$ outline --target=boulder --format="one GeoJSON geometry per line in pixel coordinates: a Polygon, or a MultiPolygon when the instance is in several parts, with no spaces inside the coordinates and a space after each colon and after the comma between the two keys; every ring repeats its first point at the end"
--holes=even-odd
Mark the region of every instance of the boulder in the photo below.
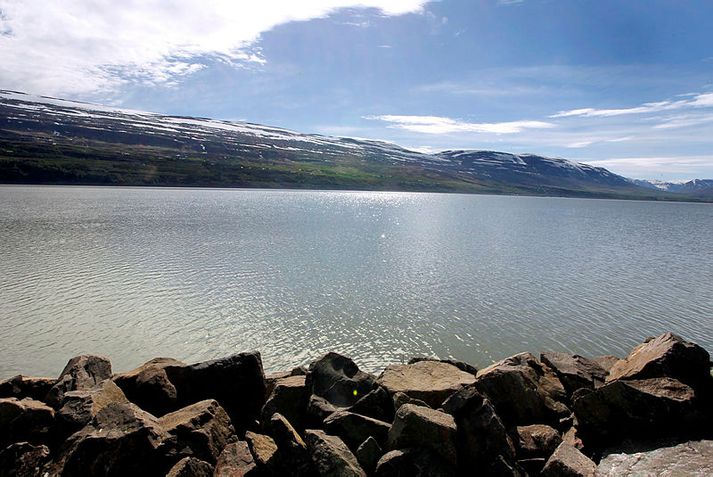
{"type": "Polygon", "coordinates": [[[322,397],[336,407],[347,407],[352,405],[362,396],[367,394],[373,389],[375,380],[373,376],[360,370],[352,360],[336,353],[331,352],[311,364],[307,373],[306,384],[311,394],[322,397]]]}
{"type": "Polygon", "coordinates": [[[273,390],[266,402],[262,411],[263,421],[267,421],[276,412],[284,416],[296,429],[301,430],[305,428],[309,398],[309,394],[305,385],[306,376],[301,376],[291,376],[279,379],[274,384],[273,390]]]}
{"type": "Polygon", "coordinates": [[[567,392],[570,395],[580,388],[592,388],[603,386],[607,373],[600,365],[593,361],[578,355],[570,355],[565,353],[555,352],[547,352],[541,354],[541,361],[554,371],[567,392]]]}
{"type": "Polygon", "coordinates": [[[266,392],[266,397],[269,397],[271,395],[278,380],[290,377],[292,375],[290,371],[279,371],[265,374],[266,392]]]}
{"type": "Polygon", "coordinates": [[[0,477],[36,477],[42,475],[41,469],[49,459],[50,455],[49,449],[44,445],[35,446],[26,442],[20,442],[11,445],[0,450],[0,477]]]}
{"type": "Polygon", "coordinates": [[[287,419],[277,413],[270,418],[270,428],[278,449],[276,457],[276,462],[277,474],[304,476],[314,475],[313,465],[306,445],[304,441],[287,419]]]}
{"type": "Polygon", "coordinates": [[[16,398],[0,398],[0,449],[15,442],[27,441],[33,444],[47,443],[52,436],[55,420],[55,410],[43,403],[29,398],[20,400],[16,398]]]}
{"type": "Polygon", "coordinates": [[[646,380],[616,381],[580,397],[574,403],[574,410],[578,423],[578,429],[586,446],[600,447],[610,445],[614,445],[627,438],[646,440],[668,437],[681,437],[694,436],[705,424],[696,408],[696,398],[694,390],[688,386],[670,378],[655,378],[646,380]]]}
{"type": "Polygon", "coordinates": [[[347,445],[350,449],[354,451],[370,436],[375,438],[380,445],[385,444],[389,430],[391,424],[347,411],[341,410],[329,416],[324,422],[324,428],[330,434],[339,436],[347,445]]]}
{"type": "Polygon", "coordinates": [[[522,353],[496,363],[478,372],[475,386],[495,407],[499,416],[508,427],[538,423],[544,423],[557,426],[561,418],[569,416],[571,412],[563,403],[566,398],[566,392],[554,373],[543,365],[530,353],[522,353]]]}
{"type": "Polygon", "coordinates": [[[57,412],[57,419],[63,435],[69,435],[79,430],[87,424],[105,407],[111,403],[125,403],[129,402],[124,394],[118,386],[111,380],[107,379],[88,389],[66,392],[62,400],[60,409],[57,412]]]}
{"type": "Polygon", "coordinates": [[[356,452],[356,457],[362,469],[366,471],[368,474],[372,474],[376,467],[377,462],[383,454],[383,451],[381,447],[373,437],[369,437],[359,446],[356,452]]]}
{"type": "Polygon", "coordinates": [[[248,446],[247,442],[239,441],[226,445],[217,460],[214,473],[214,477],[253,477],[259,475],[259,471],[248,446]]]}
{"type": "Polygon", "coordinates": [[[315,428],[321,427],[324,420],[330,415],[340,409],[335,406],[325,399],[315,395],[311,395],[308,402],[307,413],[307,421],[315,428]]]}
{"type": "Polygon", "coordinates": [[[185,457],[175,464],[166,475],[166,477],[213,477],[213,468],[209,463],[192,457],[185,457]]]}
{"type": "Polygon", "coordinates": [[[439,455],[446,461],[455,464],[457,460],[456,441],[456,424],[452,415],[439,411],[411,404],[404,404],[397,412],[393,423],[388,433],[387,447],[392,450],[408,448],[428,449],[439,455]]]}
{"type": "Polygon", "coordinates": [[[475,376],[478,372],[477,368],[467,363],[461,361],[450,359],[441,359],[426,357],[416,357],[409,360],[408,364],[413,364],[417,362],[424,361],[433,361],[445,363],[452,365],[456,367],[462,371],[469,373],[475,376]]]}
{"type": "Polygon", "coordinates": [[[540,424],[525,426],[518,426],[516,430],[518,438],[516,444],[518,457],[523,459],[532,458],[548,458],[562,442],[562,438],[557,430],[549,426],[540,424]]]}
{"type": "Polygon", "coordinates": [[[377,386],[370,392],[361,398],[353,405],[348,409],[349,411],[386,422],[392,422],[394,418],[394,402],[388,392],[382,386],[377,386]]]}
{"type": "Polygon", "coordinates": [[[13,397],[19,399],[30,398],[39,401],[44,401],[49,391],[56,383],[56,379],[43,377],[30,377],[22,375],[18,375],[0,382],[0,398],[13,397]]]}
{"type": "Polygon", "coordinates": [[[113,377],[114,382],[121,388],[129,400],[148,412],[156,416],[161,416],[179,408],[177,390],[168,377],[167,368],[183,368],[186,364],[171,358],[155,358],[129,372],[118,374],[113,377]]]}
{"type": "Polygon", "coordinates": [[[398,392],[402,392],[412,398],[422,400],[433,408],[437,408],[452,394],[475,381],[475,376],[470,373],[461,370],[451,364],[435,361],[420,361],[412,364],[400,365],[401,364],[387,366],[378,379],[378,384],[384,387],[392,395],[398,392]]]}
{"type": "Polygon", "coordinates": [[[378,477],[451,477],[456,474],[455,469],[450,463],[443,461],[441,457],[427,450],[402,449],[390,451],[381,457],[378,461],[374,475],[378,477]]]}
{"type": "Polygon", "coordinates": [[[216,400],[204,400],[158,418],[159,425],[171,435],[171,442],[166,444],[166,455],[173,459],[187,457],[194,457],[211,463],[215,463],[222,450],[226,446],[234,432],[233,427],[227,414],[216,400]]]}
{"type": "Polygon", "coordinates": [[[529,476],[536,476],[540,475],[546,463],[547,459],[543,458],[527,458],[525,459],[517,459],[517,465],[529,476]]]}
{"type": "Polygon", "coordinates": [[[637,476],[713,476],[713,441],[707,441],[693,441],[642,452],[630,453],[613,453],[602,458],[597,469],[597,475],[603,477],[617,477],[626,475],[637,476]]]}
{"type": "Polygon", "coordinates": [[[610,355],[599,356],[591,359],[607,372],[607,375],[613,366],[621,359],[616,356],[610,355]]]}
{"type": "Polygon", "coordinates": [[[93,387],[97,384],[104,380],[112,378],[112,369],[109,359],[101,356],[83,355],[70,359],[60,375],[56,383],[50,389],[46,398],[46,402],[57,410],[60,405],[65,392],[78,390],[85,390],[93,387]]]}
{"type": "Polygon", "coordinates": [[[156,418],[130,403],[111,403],[100,411],[90,424],[68,438],[48,474],[69,477],[80,476],[85,477],[122,477],[134,475],[163,475],[168,470],[160,446],[171,437],[159,424],[156,418]]]}
{"type": "Polygon", "coordinates": [[[567,431],[563,433],[562,438],[562,442],[566,443],[571,446],[576,448],[581,451],[585,448],[582,440],[576,427],[572,425],[567,431]]]}
{"type": "Polygon", "coordinates": [[[597,468],[596,464],[578,450],[562,442],[557,448],[547,462],[542,472],[542,476],[547,477],[595,477],[597,468]]]}
{"type": "Polygon", "coordinates": [[[396,392],[393,396],[393,402],[394,410],[396,411],[405,404],[413,404],[421,406],[431,408],[428,404],[421,400],[412,398],[406,394],[402,392],[396,392]]]}
{"type": "Polygon", "coordinates": [[[274,440],[269,436],[248,431],[245,435],[245,439],[251,451],[258,468],[270,473],[276,468],[276,455],[278,448],[274,440]]]}
{"type": "Polygon", "coordinates": [[[508,473],[498,471],[502,468],[517,468],[515,461],[515,450],[504,426],[491,403],[473,386],[469,386],[456,393],[443,403],[443,410],[453,416],[455,421],[457,430],[458,462],[462,473],[467,474],[470,469],[481,469],[485,473],[496,475],[508,473]]]}
{"type": "Polygon", "coordinates": [[[630,380],[665,377],[676,379],[695,388],[708,383],[711,379],[710,372],[710,356],[706,350],[695,344],[684,340],[680,337],[671,333],[666,333],[658,337],[647,339],[644,343],[638,346],[624,359],[613,365],[607,378],[607,382],[625,379],[630,380]]]}
{"type": "Polygon", "coordinates": [[[305,439],[313,461],[316,474],[322,477],[366,477],[366,474],[359,464],[356,457],[354,455],[339,437],[328,435],[320,430],[307,430],[305,433],[305,439]]]}

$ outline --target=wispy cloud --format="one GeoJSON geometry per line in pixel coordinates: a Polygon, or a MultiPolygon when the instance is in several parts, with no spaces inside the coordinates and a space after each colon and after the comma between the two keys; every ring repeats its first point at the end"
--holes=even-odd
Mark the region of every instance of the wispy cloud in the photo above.
{"type": "Polygon", "coordinates": [[[663,156],[641,157],[611,158],[603,160],[581,161],[596,166],[615,169],[632,177],[640,177],[644,176],[653,177],[657,174],[677,174],[686,173],[696,169],[705,169],[713,171],[713,155],[691,155],[689,156],[663,156]]]}
{"type": "Polygon", "coordinates": [[[47,94],[84,94],[113,90],[128,82],[167,84],[202,69],[207,62],[216,61],[236,67],[265,62],[256,44],[262,34],[284,23],[325,17],[342,8],[375,9],[382,15],[391,16],[420,12],[429,0],[314,0],[307,2],[295,2],[291,0],[265,0],[258,2],[182,0],[178,2],[98,2],[91,0],[64,0],[60,2],[42,2],[19,0],[0,0],[0,87],[47,94]]]}
{"type": "Polygon", "coordinates": [[[490,123],[476,123],[466,122],[446,117],[434,116],[385,115],[366,116],[365,119],[384,121],[390,123],[389,127],[407,130],[414,132],[430,134],[475,133],[509,134],[518,133],[527,129],[545,129],[555,127],[555,125],[549,122],[525,120],[490,123]]]}
{"type": "Polygon", "coordinates": [[[713,93],[694,94],[690,99],[677,100],[673,101],[669,100],[656,102],[645,103],[635,107],[612,109],[583,108],[561,111],[548,117],[550,118],[579,117],[609,117],[633,114],[646,114],[686,108],[713,107],[713,93]]]}

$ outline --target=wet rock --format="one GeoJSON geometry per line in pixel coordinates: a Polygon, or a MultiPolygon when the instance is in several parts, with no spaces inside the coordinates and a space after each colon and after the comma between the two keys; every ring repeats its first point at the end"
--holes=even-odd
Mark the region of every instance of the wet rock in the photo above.
{"type": "Polygon", "coordinates": [[[373,437],[369,437],[359,446],[356,452],[356,458],[362,468],[369,474],[373,473],[380,458],[383,454],[383,451],[381,447],[373,437]]]}
{"type": "Polygon", "coordinates": [[[33,444],[39,444],[46,443],[51,438],[55,421],[55,410],[43,403],[29,398],[19,400],[15,398],[0,398],[0,449],[15,442],[27,441],[33,444]]]}
{"type": "Polygon", "coordinates": [[[30,377],[22,375],[18,375],[0,382],[0,398],[13,397],[19,399],[30,398],[39,401],[44,401],[49,391],[56,383],[56,379],[43,377],[30,377]]]}
{"type": "Polygon", "coordinates": [[[310,425],[314,428],[321,428],[324,420],[339,409],[335,406],[325,399],[315,395],[311,395],[308,402],[307,414],[310,425]]]}
{"type": "Polygon", "coordinates": [[[259,471],[248,446],[247,442],[239,441],[226,445],[217,460],[215,468],[214,477],[253,477],[259,475],[259,471]]]}
{"type": "Polygon", "coordinates": [[[74,433],[86,425],[105,407],[111,403],[128,403],[126,396],[112,380],[108,379],[103,381],[91,388],[87,389],[66,392],[62,400],[60,409],[57,412],[57,418],[62,429],[62,435],[68,435],[74,433]]]}
{"type": "Polygon", "coordinates": [[[205,400],[165,415],[157,420],[159,425],[172,436],[171,442],[167,447],[166,455],[172,458],[194,457],[211,463],[215,463],[222,450],[227,444],[234,431],[233,427],[227,414],[216,400],[205,400]]]}
{"type": "Polygon", "coordinates": [[[324,477],[365,477],[366,474],[359,464],[356,458],[342,440],[338,437],[328,435],[320,430],[307,430],[305,433],[305,439],[312,458],[317,475],[324,477]]]}
{"type": "Polygon", "coordinates": [[[394,409],[396,411],[405,404],[412,404],[430,408],[428,404],[421,400],[412,398],[406,394],[402,392],[396,392],[393,396],[394,409]]]}
{"type": "Polygon", "coordinates": [[[57,410],[65,393],[69,391],[84,390],[91,388],[102,381],[112,377],[112,369],[109,359],[101,356],[84,355],[71,358],[60,375],[55,385],[50,388],[46,398],[46,402],[57,410]]]}
{"type": "Polygon", "coordinates": [[[618,381],[610,383],[577,399],[574,403],[574,410],[578,423],[578,429],[586,446],[598,447],[615,444],[626,438],[651,439],[666,437],[695,435],[697,429],[704,424],[696,409],[696,398],[694,390],[688,386],[670,378],[656,378],[644,380],[618,381]]]}
{"type": "Polygon", "coordinates": [[[339,436],[348,446],[351,450],[356,451],[359,445],[369,437],[374,437],[380,445],[384,445],[390,428],[390,424],[374,419],[347,411],[341,410],[329,416],[324,422],[324,428],[330,434],[339,436]]]}
{"type": "Polygon", "coordinates": [[[413,364],[417,362],[426,361],[433,361],[445,363],[452,365],[456,367],[462,371],[469,373],[475,376],[478,372],[477,368],[467,363],[461,361],[450,359],[441,359],[425,357],[416,357],[409,360],[408,364],[413,364]]]}
{"type": "Polygon", "coordinates": [[[278,447],[276,468],[278,468],[277,474],[304,476],[309,476],[314,474],[312,461],[304,441],[287,419],[278,413],[275,413],[270,420],[270,427],[275,441],[278,447]]]}
{"type": "Polygon", "coordinates": [[[130,403],[111,403],[100,411],[90,424],[71,436],[64,445],[59,458],[48,473],[65,477],[122,477],[134,475],[164,475],[166,468],[160,447],[170,436],[159,424],[156,418],[130,403]]]}
{"type": "Polygon", "coordinates": [[[616,477],[628,475],[635,476],[713,476],[713,441],[693,441],[643,452],[610,454],[602,458],[597,469],[597,475],[603,477],[616,477]]]}
{"type": "Polygon", "coordinates": [[[394,450],[387,453],[378,461],[374,475],[378,477],[450,477],[455,475],[455,468],[447,462],[444,462],[438,455],[426,450],[402,449],[404,450],[394,450]]]}
{"type": "Polygon", "coordinates": [[[114,382],[121,388],[129,400],[148,412],[156,416],[161,416],[179,408],[177,390],[168,377],[167,368],[180,368],[185,367],[185,363],[169,358],[155,358],[129,372],[118,374],[113,377],[114,382]]]}
{"type": "Polygon", "coordinates": [[[518,456],[522,458],[528,458],[549,457],[562,442],[562,439],[558,431],[549,426],[540,424],[525,426],[518,426],[516,430],[518,439],[516,443],[518,456]]]}
{"type": "Polygon", "coordinates": [[[621,359],[616,356],[610,355],[599,356],[591,359],[607,372],[607,375],[613,366],[621,359]]]}
{"type": "Polygon", "coordinates": [[[0,450],[0,477],[36,477],[42,475],[41,470],[45,463],[49,460],[50,454],[49,448],[43,445],[35,446],[26,442],[19,442],[0,450]]]}
{"type": "Polygon", "coordinates": [[[375,381],[373,376],[360,370],[352,360],[336,353],[329,353],[310,365],[307,375],[306,384],[311,393],[325,399],[333,405],[339,407],[347,407],[353,405],[360,397],[365,395],[373,389],[375,381]]]}
{"type": "Polygon", "coordinates": [[[185,457],[175,464],[166,475],[166,477],[213,477],[213,468],[209,463],[192,457],[185,457]]]}
{"type": "Polygon", "coordinates": [[[349,408],[349,411],[386,422],[391,422],[394,418],[394,403],[388,392],[382,386],[377,386],[370,392],[357,401],[354,405],[349,408]]]}
{"type": "Polygon", "coordinates": [[[456,424],[452,415],[439,411],[411,404],[404,404],[397,412],[393,423],[389,431],[387,445],[391,450],[409,448],[428,449],[441,456],[444,460],[455,464],[457,459],[456,444],[456,424]]]}
{"type": "Polygon", "coordinates": [[[437,408],[452,394],[465,386],[474,382],[475,378],[472,374],[465,372],[450,364],[437,361],[420,361],[412,364],[402,365],[388,365],[378,379],[378,384],[384,387],[392,395],[398,392],[402,392],[412,398],[422,400],[433,408],[437,408]]]}
{"type": "Polygon", "coordinates": [[[710,356],[706,350],[695,344],[684,340],[680,337],[671,333],[666,333],[658,337],[649,339],[637,347],[624,359],[619,361],[611,368],[607,382],[625,379],[630,380],[638,380],[650,378],[666,377],[678,380],[695,388],[710,381],[710,356]]]}
{"type": "Polygon", "coordinates": [[[541,353],[541,361],[553,370],[569,395],[581,388],[588,388],[592,389],[603,385],[606,378],[607,372],[600,365],[593,361],[577,355],[570,355],[565,353],[553,352],[541,353]]]}
{"type": "Polygon", "coordinates": [[[561,402],[567,397],[563,387],[554,373],[544,366],[530,353],[522,353],[496,363],[480,371],[477,376],[475,386],[495,407],[499,416],[508,427],[538,423],[544,423],[556,426],[561,418],[570,415],[571,411],[561,402]]]}
{"type": "Polygon", "coordinates": [[[276,455],[278,448],[274,440],[270,436],[255,433],[248,431],[245,435],[245,439],[251,451],[258,468],[263,469],[269,473],[275,469],[276,465],[276,455]]]}
{"type": "Polygon", "coordinates": [[[457,429],[458,462],[462,473],[466,474],[473,469],[481,469],[485,473],[496,475],[508,474],[500,469],[517,468],[515,461],[515,450],[504,426],[491,403],[472,385],[456,393],[443,403],[443,410],[454,417],[457,429]]]}
{"type": "Polygon", "coordinates": [[[262,411],[263,421],[267,421],[276,412],[284,416],[296,429],[301,430],[305,429],[306,414],[309,398],[309,394],[305,385],[306,376],[290,376],[276,380],[272,392],[265,404],[262,411]]]}
{"type": "Polygon", "coordinates": [[[595,477],[597,465],[578,450],[562,442],[548,460],[542,472],[543,477],[595,477]]]}

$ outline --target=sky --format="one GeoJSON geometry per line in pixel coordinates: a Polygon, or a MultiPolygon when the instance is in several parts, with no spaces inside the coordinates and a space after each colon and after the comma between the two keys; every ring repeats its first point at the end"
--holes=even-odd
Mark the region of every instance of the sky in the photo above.
{"type": "Polygon", "coordinates": [[[258,2],[231,0],[0,0],[0,88],[162,113],[250,121],[304,132],[385,140],[425,152],[452,149],[484,149],[562,157],[601,166],[628,177],[664,180],[713,178],[713,1],[673,0],[262,0],[258,2]]]}

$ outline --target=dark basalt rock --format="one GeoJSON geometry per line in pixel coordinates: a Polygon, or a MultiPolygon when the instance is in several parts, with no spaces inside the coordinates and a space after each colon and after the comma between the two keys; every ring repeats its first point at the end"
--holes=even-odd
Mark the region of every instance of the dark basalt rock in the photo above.
{"type": "Polygon", "coordinates": [[[214,477],[255,477],[260,475],[256,464],[250,451],[247,443],[243,441],[240,441],[227,444],[217,459],[215,468],[214,477]]]}
{"type": "Polygon", "coordinates": [[[383,450],[376,440],[372,437],[368,437],[357,449],[356,454],[357,459],[361,467],[369,474],[373,473],[376,467],[378,461],[383,454],[383,450]]]}
{"type": "Polygon", "coordinates": [[[542,472],[542,476],[547,477],[595,477],[597,468],[596,464],[578,450],[562,442],[557,448],[547,462],[542,472]]]}
{"type": "Polygon", "coordinates": [[[118,374],[113,377],[114,382],[121,388],[129,400],[148,412],[156,416],[161,416],[179,408],[177,391],[167,374],[167,368],[182,368],[186,366],[184,363],[170,358],[155,358],[129,372],[118,374]]]}
{"type": "Polygon", "coordinates": [[[399,408],[405,404],[412,404],[429,408],[431,407],[428,404],[421,400],[412,398],[406,394],[402,392],[396,392],[393,396],[393,403],[395,411],[398,411],[399,408]]]}
{"type": "Polygon", "coordinates": [[[57,410],[61,404],[65,392],[90,389],[104,380],[112,378],[112,369],[109,359],[101,356],[83,355],[70,359],[58,379],[55,385],[50,388],[46,398],[46,402],[57,410]]]}
{"type": "Polygon", "coordinates": [[[26,442],[19,442],[11,445],[0,450],[0,477],[35,477],[43,475],[41,470],[50,457],[50,453],[49,448],[43,445],[35,446],[26,442]]]}
{"type": "Polygon", "coordinates": [[[300,376],[290,376],[276,380],[272,392],[264,406],[262,412],[262,420],[267,421],[271,416],[277,412],[284,416],[296,429],[301,430],[305,429],[306,419],[306,412],[309,400],[309,395],[305,383],[305,375],[300,376]]]}
{"type": "Polygon", "coordinates": [[[541,353],[541,361],[554,371],[570,397],[576,391],[581,388],[586,388],[593,389],[604,384],[607,375],[607,371],[603,369],[600,365],[593,361],[577,355],[569,355],[565,353],[553,352],[541,353]]]}
{"type": "Polygon", "coordinates": [[[166,475],[166,477],[213,477],[213,468],[209,463],[192,457],[185,457],[175,464],[166,475]]]}
{"type": "Polygon", "coordinates": [[[305,439],[313,461],[316,474],[322,477],[366,477],[366,474],[359,464],[356,457],[354,455],[339,437],[328,435],[320,430],[307,430],[305,433],[305,439]]]}
{"type": "Polygon", "coordinates": [[[549,426],[540,424],[525,426],[520,426],[516,428],[517,438],[516,445],[518,457],[522,459],[529,458],[548,458],[562,442],[562,438],[557,430],[549,426]]]}
{"type": "Polygon", "coordinates": [[[22,375],[18,375],[0,382],[0,398],[13,397],[19,399],[30,398],[39,401],[44,401],[50,389],[55,385],[57,380],[53,378],[39,377],[30,377],[22,375]]]}
{"type": "Polygon", "coordinates": [[[613,366],[621,359],[616,356],[610,355],[599,356],[591,359],[596,363],[603,369],[607,372],[607,375],[613,366]]]}
{"type": "Polygon", "coordinates": [[[456,424],[452,415],[439,411],[411,404],[406,404],[399,409],[395,416],[394,421],[389,431],[387,445],[392,450],[408,448],[423,449],[428,449],[439,455],[446,461],[455,465],[457,461],[456,440],[456,424]]]}
{"type": "Polygon", "coordinates": [[[287,419],[278,413],[271,417],[269,426],[275,441],[278,447],[277,456],[277,462],[276,466],[278,475],[284,475],[309,476],[314,475],[314,471],[312,461],[306,445],[304,441],[287,419]]]}
{"type": "Polygon", "coordinates": [[[392,422],[395,414],[394,403],[388,392],[382,386],[377,387],[357,401],[354,405],[349,408],[349,411],[386,422],[392,422]]]}
{"type": "Polygon", "coordinates": [[[86,425],[105,407],[111,403],[127,403],[129,402],[124,394],[118,386],[111,380],[107,379],[88,389],[66,392],[62,400],[60,409],[57,412],[56,416],[63,435],[67,436],[79,430],[86,425]]]}
{"type": "Polygon", "coordinates": [[[402,450],[394,450],[387,453],[378,461],[374,475],[378,477],[451,477],[457,474],[453,465],[447,462],[443,461],[441,457],[427,450],[404,449],[402,450]]]}
{"type": "Polygon", "coordinates": [[[471,374],[476,375],[478,371],[475,367],[467,363],[461,361],[450,359],[441,359],[426,357],[416,357],[409,360],[407,364],[413,364],[417,362],[426,361],[433,361],[445,363],[452,365],[463,371],[471,374]]]}
{"type": "Polygon", "coordinates": [[[353,452],[369,437],[374,437],[380,445],[384,445],[391,425],[388,423],[350,412],[341,410],[334,413],[324,420],[324,428],[330,434],[339,436],[348,446],[353,452]]]}
{"type": "Polygon", "coordinates": [[[356,364],[350,359],[336,353],[329,353],[310,365],[307,373],[306,384],[310,393],[323,398],[336,407],[347,407],[352,405],[362,396],[366,395],[374,388],[375,378],[370,374],[360,371],[356,364]]]}
{"type": "Polygon", "coordinates": [[[33,444],[45,444],[51,439],[55,423],[55,410],[43,403],[27,398],[20,400],[16,398],[0,398],[0,449],[15,442],[27,441],[33,444]]]}
{"type": "Polygon", "coordinates": [[[311,427],[316,428],[322,427],[324,420],[336,411],[340,409],[333,405],[325,399],[315,395],[311,395],[309,399],[307,413],[309,422],[311,427]]]}

